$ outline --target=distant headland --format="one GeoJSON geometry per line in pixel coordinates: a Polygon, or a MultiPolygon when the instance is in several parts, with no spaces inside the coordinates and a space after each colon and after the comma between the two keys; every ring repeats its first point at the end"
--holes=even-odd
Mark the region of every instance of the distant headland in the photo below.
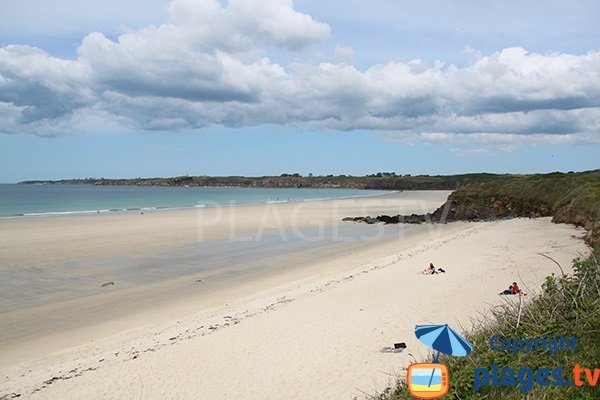
{"type": "Polygon", "coordinates": [[[383,190],[452,190],[468,184],[503,180],[520,175],[478,173],[454,175],[398,175],[393,172],[379,172],[365,176],[335,175],[314,176],[310,174],[305,177],[297,173],[286,173],[276,176],[245,177],[241,176],[184,176],[123,179],[95,178],[55,180],[31,180],[20,182],[20,184],[108,185],[157,186],[188,186],[278,188],[341,188],[383,190]]]}

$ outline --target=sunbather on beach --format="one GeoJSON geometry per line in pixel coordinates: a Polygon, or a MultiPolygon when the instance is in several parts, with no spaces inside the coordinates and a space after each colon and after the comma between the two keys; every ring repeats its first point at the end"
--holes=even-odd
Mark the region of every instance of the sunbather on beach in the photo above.
{"type": "Polygon", "coordinates": [[[422,273],[426,275],[431,275],[440,273],[444,273],[446,272],[445,270],[441,268],[437,268],[437,271],[433,263],[430,263],[429,267],[424,270],[423,271],[422,273]]]}
{"type": "Polygon", "coordinates": [[[436,273],[435,266],[434,267],[433,263],[430,263],[429,267],[427,267],[424,271],[423,269],[423,274],[427,275],[431,275],[436,273]]]}
{"type": "Polygon", "coordinates": [[[500,293],[500,295],[511,295],[522,294],[526,296],[527,294],[520,289],[517,283],[518,282],[513,282],[508,288],[500,293]]]}
{"type": "Polygon", "coordinates": [[[521,289],[518,286],[516,282],[513,282],[511,286],[512,294],[517,294],[521,293],[521,289]]]}

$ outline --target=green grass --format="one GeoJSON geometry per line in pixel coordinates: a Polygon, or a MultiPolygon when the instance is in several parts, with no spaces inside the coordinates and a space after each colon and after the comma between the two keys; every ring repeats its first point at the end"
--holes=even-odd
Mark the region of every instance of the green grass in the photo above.
{"type": "MultiPolygon", "coordinates": [[[[586,228],[588,232],[585,240],[596,248],[586,260],[574,260],[572,275],[551,276],[547,277],[541,293],[519,311],[519,304],[508,299],[504,305],[492,310],[492,319],[483,321],[466,337],[474,346],[474,350],[467,358],[443,357],[439,360],[448,366],[450,375],[450,389],[445,399],[600,399],[600,381],[597,387],[553,386],[541,387],[534,384],[533,389],[526,394],[514,387],[487,386],[478,391],[474,392],[474,372],[476,368],[491,368],[494,361],[502,368],[509,367],[516,371],[525,366],[536,370],[542,367],[550,369],[564,368],[566,380],[572,377],[572,368],[576,364],[589,368],[600,368],[600,170],[579,173],[514,176],[508,179],[470,184],[460,188],[451,195],[453,202],[464,209],[474,209],[494,215],[515,216],[552,216],[554,222],[572,223],[586,228]],[[496,334],[508,338],[518,338],[557,337],[561,335],[577,337],[577,351],[562,352],[552,355],[546,352],[519,353],[515,355],[490,349],[489,338],[496,334]]],[[[395,385],[374,398],[381,400],[413,399],[402,380],[395,385]]]]}
{"type": "MultiPolygon", "coordinates": [[[[440,361],[448,366],[451,382],[449,392],[445,399],[557,399],[600,399],[600,381],[597,387],[584,386],[558,387],[550,386],[544,387],[534,384],[533,389],[526,394],[514,387],[502,387],[486,386],[475,393],[474,388],[474,368],[490,368],[494,360],[500,368],[509,367],[516,371],[520,368],[527,367],[536,370],[541,367],[550,369],[561,368],[565,369],[565,379],[572,377],[571,370],[576,363],[588,368],[600,368],[600,247],[599,245],[588,259],[574,261],[574,275],[547,277],[543,287],[543,292],[522,309],[521,317],[517,325],[519,304],[508,300],[503,306],[493,311],[493,319],[489,321],[482,321],[480,326],[466,337],[474,346],[474,350],[467,358],[440,357],[440,361]],[[527,338],[569,336],[573,335],[577,337],[577,351],[566,351],[551,355],[545,351],[534,351],[528,354],[520,353],[516,355],[507,352],[491,350],[488,342],[490,337],[497,334],[507,338],[527,338]]],[[[401,380],[395,388],[390,388],[375,398],[382,400],[413,399],[401,380]]]]}
{"type": "Polygon", "coordinates": [[[465,197],[474,196],[496,197],[503,196],[509,196],[522,199],[526,201],[540,203],[547,205],[553,209],[557,210],[568,205],[572,202],[579,206],[596,205],[596,214],[600,205],[600,170],[581,172],[582,173],[557,173],[537,175],[514,176],[509,179],[478,183],[463,187],[457,194],[465,197]]]}
{"type": "Polygon", "coordinates": [[[513,176],[509,178],[465,185],[451,195],[451,199],[459,204],[463,204],[468,207],[480,209],[488,207],[495,214],[506,214],[506,216],[553,216],[553,221],[560,223],[569,223],[584,227],[587,231],[586,241],[593,246],[600,242],[600,170],[577,173],[556,173],[540,175],[513,176]]]}

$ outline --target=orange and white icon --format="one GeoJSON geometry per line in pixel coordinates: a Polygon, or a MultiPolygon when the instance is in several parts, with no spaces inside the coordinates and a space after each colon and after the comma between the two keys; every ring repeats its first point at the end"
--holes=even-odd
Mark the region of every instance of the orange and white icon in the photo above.
{"type": "Polygon", "coordinates": [[[414,397],[422,399],[433,399],[445,396],[447,394],[449,386],[449,378],[448,369],[446,365],[438,363],[417,363],[409,365],[407,372],[407,384],[410,394],[414,397]]]}

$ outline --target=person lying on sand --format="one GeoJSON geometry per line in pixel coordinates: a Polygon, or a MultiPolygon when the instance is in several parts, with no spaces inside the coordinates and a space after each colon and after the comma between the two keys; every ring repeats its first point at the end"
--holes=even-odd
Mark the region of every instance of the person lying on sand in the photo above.
{"type": "Polygon", "coordinates": [[[428,275],[436,274],[435,273],[435,268],[433,264],[434,263],[430,263],[429,267],[424,270],[423,269],[423,274],[428,275]]]}
{"type": "Polygon", "coordinates": [[[422,273],[426,275],[431,275],[440,273],[444,273],[446,272],[444,269],[440,268],[436,269],[432,262],[429,266],[429,267],[424,270],[423,271],[422,273]]]}

